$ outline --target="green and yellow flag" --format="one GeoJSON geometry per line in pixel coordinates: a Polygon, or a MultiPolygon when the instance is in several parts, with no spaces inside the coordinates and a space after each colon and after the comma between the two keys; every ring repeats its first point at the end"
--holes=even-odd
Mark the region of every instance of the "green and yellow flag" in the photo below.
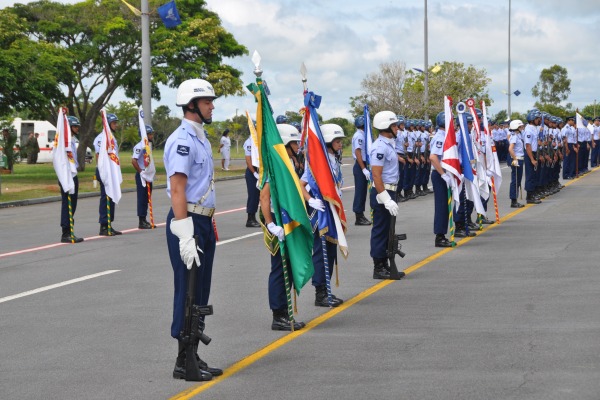
{"type": "Polygon", "coordinates": [[[310,280],[314,272],[312,261],[313,236],[310,222],[307,214],[299,180],[278,131],[267,96],[266,96],[261,78],[257,78],[257,84],[247,85],[248,89],[255,95],[258,104],[257,107],[256,122],[257,143],[260,153],[261,188],[268,176],[270,186],[271,200],[277,225],[282,226],[285,232],[285,240],[280,247],[282,258],[287,256],[290,261],[294,285],[297,292],[310,280]]]}

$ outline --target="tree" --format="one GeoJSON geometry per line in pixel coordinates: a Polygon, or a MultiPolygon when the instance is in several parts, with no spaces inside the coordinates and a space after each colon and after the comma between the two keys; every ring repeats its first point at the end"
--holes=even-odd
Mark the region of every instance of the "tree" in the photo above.
{"type": "Polygon", "coordinates": [[[455,62],[445,62],[432,66],[428,72],[428,105],[423,105],[424,89],[424,74],[406,70],[405,64],[399,61],[381,64],[379,73],[370,74],[362,81],[361,85],[363,92],[356,97],[352,97],[350,103],[352,108],[351,112],[354,116],[362,114],[362,109],[365,103],[369,104],[372,115],[383,110],[389,110],[410,118],[422,118],[427,113],[431,118],[442,110],[444,96],[449,95],[457,102],[471,97],[479,101],[483,100],[490,106],[491,101],[487,92],[487,87],[491,80],[487,76],[485,69],[478,69],[473,66],[465,67],[463,63],[455,62]]]}
{"type": "Polygon", "coordinates": [[[496,121],[506,121],[508,118],[507,110],[506,109],[502,109],[504,110],[501,110],[495,115],[493,119],[496,121]]]}
{"type": "Polygon", "coordinates": [[[558,65],[553,65],[552,67],[541,70],[539,81],[532,89],[532,95],[537,98],[539,98],[539,103],[544,104],[552,104],[557,105],[562,101],[566,100],[571,91],[570,86],[571,81],[568,77],[567,69],[558,65]]]}
{"type": "MultiPolygon", "coordinates": [[[[61,96],[44,93],[51,99],[53,114],[59,105],[66,103],[70,114],[78,116],[81,122],[80,141],[85,145],[78,147],[81,159],[86,148],[91,145],[96,132],[95,127],[101,109],[106,106],[114,92],[120,88],[139,103],[141,72],[141,55],[140,20],[118,0],[87,0],[74,4],[64,4],[42,0],[25,5],[19,4],[7,10],[23,20],[22,33],[29,35],[31,41],[46,45],[68,56],[65,63],[73,73],[56,77],[66,89],[66,94],[61,96]]],[[[223,63],[223,59],[247,54],[247,49],[236,42],[233,36],[222,28],[217,14],[206,9],[204,0],[179,0],[177,4],[183,23],[175,29],[167,29],[155,15],[151,22],[152,75],[152,96],[160,100],[159,83],[175,88],[186,78],[202,77],[210,81],[219,95],[237,95],[243,93],[241,72],[223,63]]],[[[158,5],[162,0],[150,0],[151,7],[158,5]]]]}
{"type": "Polygon", "coordinates": [[[175,131],[182,121],[179,118],[171,116],[171,111],[169,107],[165,105],[161,105],[155,109],[152,115],[152,126],[155,132],[154,135],[154,148],[161,148],[164,144],[171,133],[175,131]]]}
{"type": "MultiPolygon", "coordinates": [[[[120,150],[131,150],[141,139],[139,131],[139,125],[138,108],[134,102],[120,101],[118,106],[110,105],[105,106],[106,112],[116,114],[119,120],[119,128],[115,135],[118,141],[120,150]]],[[[98,133],[101,129],[101,121],[98,119],[97,130],[98,133]]]]}

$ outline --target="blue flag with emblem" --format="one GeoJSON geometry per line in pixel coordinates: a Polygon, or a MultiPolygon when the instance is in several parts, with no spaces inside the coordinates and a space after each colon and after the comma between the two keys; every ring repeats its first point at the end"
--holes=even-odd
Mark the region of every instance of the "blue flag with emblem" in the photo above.
{"type": "Polygon", "coordinates": [[[157,8],[158,13],[166,28],[174,28],[181,24],[182,22],[176,7],[175,1],[173,0],[157,8]]]}

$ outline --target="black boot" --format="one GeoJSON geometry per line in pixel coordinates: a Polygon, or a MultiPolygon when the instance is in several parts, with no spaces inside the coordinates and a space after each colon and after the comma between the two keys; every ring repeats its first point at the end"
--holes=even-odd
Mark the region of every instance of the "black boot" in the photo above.
{"type": "Polygon", "coordinates": [[[520,208],[524,207],[524,205],[520,203],[518,203],[516,199],[511,199],[511,208],[520,208]]]}
{"type": "Polygon", "coordinates": [[[108,225],[109,224],[101,224],[100,230],[99,233],[100,236],[109,236],[122,235],[122,232],[116,230],[111,228],[109,232],[108,225]]]}
{"type": "Polygon", "coordinates": [[[538,199],[540,198],[535,197],[535,195],[529,192],[528,192],[526,200],[527,202],[527,204],[540,204],[541,202],[542,201],[538,199]]]}
{"type": "Polygon", "coordinates": [[[423,185],[423,190],[425,194],[430,194],[434,193],[434,191],[430,189],[429,189],[427,185],[423,185]]]}
{"type": "Polygon", "coordinates": [[[387,265],[387,259],[385,258],[381,259],[375,258],[373,258],[374,263],[373,278],[374,279],[390,279],[390,272],[387,265]]]}
{"type": "MultiPolygon", "coordinates": [[[[218,368],[209,367],[207,363],[201,359],[197,353],[198,348],[200,340],[201,339],[197,339],[195,345],[196,360],[200,369],[209,372],[213,376],[220,376],[223,374],[223,370],[218,368]]],[[[199,319],[199,335],[202,336],[204,332],[205,326],[205,322],[201,319],[199,319]]]]}
{"type": "Polygon", "coordinates": [[[256,215],[252,213],[248,213],[248,218],[245,226],[251,228],[253,228],[260,227],[260,223],[256,220],[255,216],[256,215]]]}
{"type": "MultiPolygon", "coordinates": [[[[178,379],[186,379],[186,357],[185,346],[180,339],[178,342],[178,355],[176,361],[175,367],[173,371],[173,378],[178,379]]],[[[212,379],[213,375],[207,371],[199,367],[199,379],[196,381],[209,381],[212,379]]]]}
{"type": "Polygon", "coordinates": [[[147,221],[145,217],[139,217],[139,223],[138,228],[141,229],[152,229],[152,225],[148,222],[147,221]]]}
{"type": "MultiPolygon", "coordinates": [[[[291,324],[286,310],[273,310],[273,319],[271,329],[278,331],[291,331],[291,324]]],[[[298,330],[304,328],[306,323],[302,322],[294,321],[294,330],[298,330]]]]}
{"type": "Polygon", "coordinates": [[[447,247],[452,247],[452,243],[442,234],[437,234],[435,240],[435,247],[440,247],[444,248],[447,247]]]}
{"type": "Polygon", "coordinates": [[[362,226],[366,226],[371,225],[371,221],[370,221],[365,217],[363,213],[356,213],[356,221],[355,225],[362,226]]]}
{"type": "MultiPolygon", "coordinates": [[[[64,243],[72,243],[72,240],[70,232],[70,228],[68,228],[62,227],[62,231],[61,242],[64,243]]],[[[74,243],[79,243],[84,241],[85,240],[74,235],[73,236],[74,243]]]]}
{"type": "MultiPolygon", "coordinates": [[[[324,307],[329,307],[327,288],[324,284],[321,286],[316,286],[315,288],[316,292],[315,297],[315,306],[324,307]]],[[[338,298],[332,294],[332,302],[331,307],[337,307],[343,303],[343,300],[338,298]]]]}

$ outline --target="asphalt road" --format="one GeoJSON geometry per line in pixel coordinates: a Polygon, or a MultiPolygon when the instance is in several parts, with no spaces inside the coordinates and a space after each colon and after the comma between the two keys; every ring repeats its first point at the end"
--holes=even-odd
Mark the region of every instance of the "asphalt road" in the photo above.
{"type": "MultiPolygon", "coordinates": [[[[215,263],[211,299],[216,314],[207,318],[207,332],[213,343],[200,349],[202,358],[225,369],[225,375],[211,383],[197,384],[171,379],[177,344],[170,336],[172,305],[172,276],[164,235],[164,221],[169,205],[164,189],[155,192],[153,205],[158,228],[151,231],[136,230],[135,193],[126,193],[117,209],[114,226],[125,234],[118,237],[96,237],[98,198],[80,199],[76,217],[76,234],[87,239],[79,245],[60,245],[59,202],[0,210],[0,399],[296,399],[600,399],[600,269],[598,265],[598,191],[600,176],[597,170],[573,182],[543,203],[516,211],[509,208],[507,168],[499,195],[501,223],[485,229],[474,238],[462,240],[457,248],[441,250],[433,247],[433,195],[401,203],[396,232],[409,234],[403,245],[407,255],[398,264],[410,274],[401,281],[374,281],[368,250],[369,227],[355,227],[351,207],[354,188],[345,189],[343,199],[348,212],[350,257],[340,261],[340,287],[333,292],[347,302],[338,309],[315,308],[313,287],[306,286],[298,299],[298,319],[308,322],[306,329],[290,334],[271,331],[267,295],[269,258],[258,229],[245,228],[245,181],[237,180],[217,183],[219,241],[215,263]]],[[[347,187],[353,185],[351,166],[344,166],[347,187]]],[[[492,201],[488,216],[493,219],[492,201]]]]}

